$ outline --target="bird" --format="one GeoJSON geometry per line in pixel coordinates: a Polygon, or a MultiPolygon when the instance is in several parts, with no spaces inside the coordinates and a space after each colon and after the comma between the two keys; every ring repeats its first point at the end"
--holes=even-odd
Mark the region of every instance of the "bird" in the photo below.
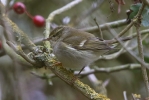
{"type": "Polygon", "coordinates": [[[102,55],[106,52],[111,49],[111,45],[107,43],[103,42],[105,41],[101,39],[90,33],[77,29],[67,26],[58,26],[58,27],[51,31],[51,32],[48,39],[46,40],[49,40],[54,54],[58,60],[62,63],[63,67],[67,68],[68,69],[76,70],[80,70],[86,66],[89,65],[100,58],[98,57],[102,55]]]}

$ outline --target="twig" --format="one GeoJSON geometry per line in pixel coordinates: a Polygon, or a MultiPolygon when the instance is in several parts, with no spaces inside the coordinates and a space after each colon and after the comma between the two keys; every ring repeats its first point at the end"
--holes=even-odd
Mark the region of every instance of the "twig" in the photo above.
{"type": "MultiPolygon", "coordinates": [[[[139,31],[140,25],[140,23],[141,15],[145,7],[145,3],[142,3],[142,5],[139,10],[139,11],[136,16],[136,20],[134,20],[136,28],[137,34],[138,48],[139,54],[142,61],[144,61],[143,47],[142,42],[141,35],[139,31]]],[[[145,66],[142,64],[141,63],[142,68],[141,66],[142,70],[142,73],[144,80],[146,88],[148,98],[149,96],[149,85],[147,72],[145,66]]]]}
{"type": "Polygon", "coordinates": [[[146,5],[144,4],[146,3],[142,3],[142,5],[139,10],[136,16],[134,17],[137,18],[141,18],[141,16],[146,5]]]}
{"type": "Polygon", "coordinates": [[[120,37],[126,33],[133,25],[134,24],[133,21],[128,25],[119,33],[117,37],[120,37]]]}
{"type": "Polygon", "coordinates": [[[123,91],[124,100],[128,100],[127,97],[126,91],[123,91]]]}
{"type": "Polygon", "coordinates": [[[104,40],[103,37],[103,36],[100,26],[99,28],[99,24],[97,22],[96,17],[94,20],[98,28],[100,36],[101,39],[104,40]]]}
{"type": "MultiPolygon", "coordinates": [[[[141,68],[141,65],[139,64],[126,64],[124,65],[123,65],[112,67],[111,66],[106,68],[102,67],[103,68],[100,68],[96,66],[95,69],[92,69],[89,71],[88,72],[82,71],[80,75],[82,76],[80,77],[84,77],[91,74],[96,73],[111,73],[123,70],[136,69],[140,68],[139,69],[141,68]]],[[[79,73],[77,72],[79,71],[75,71],[75,74],[79,73]]]]}
{"type": "MultiPolygon", "coordinates": [[[[109,29],[107,27],[107,26],[111,28],[117,28],[128,24],[126,20],[127,19],[122,19],[124,20],[113,21],[115,22],[111,22],[104,24],[98,26],[100,27],[102,31],[105,30],[109,29]]],[[[98,27],[96,26],[92,26],[94,27],[90,27],[82,29],[81,30],[89,32],[93,33],[92,32],[98,31],[98,27]]]]}
{"type": "Polygon", "coordinates": [[[108,1],[110,5],[110,8],[111,12],[107,18],[109,18],[109,17],[113,12],[114,14],[114,9],[115,11],[114,7],[114,3],[110,0],[108,1]]]}
{"type": "MultiPolygon", "coordinates": [[[[142,42],[141,35],[139,31],[139,26],[138,25],[134,25],[136,26],[137,35],[138,47],[138,49],[140,57],[142,60],[143,62],[144,60],[143,47],[142,42]]],[[[148,97],[149,97],[149,86],[147,73],[146,69],[141,63],[142,73],[146,87],[146,89],[148,97]]],[[[139,23],[139,25],[140,25],[140,24],[139,23]]]]}

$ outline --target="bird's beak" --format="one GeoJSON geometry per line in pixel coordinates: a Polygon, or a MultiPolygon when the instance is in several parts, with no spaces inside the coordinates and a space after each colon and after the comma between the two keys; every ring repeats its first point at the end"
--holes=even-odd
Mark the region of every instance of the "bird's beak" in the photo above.
{"type": "Polygon", "coordinates": [[[50,37],[46,39],[43,39],[43,41],[47,41],[51,39],[50,37]]]}

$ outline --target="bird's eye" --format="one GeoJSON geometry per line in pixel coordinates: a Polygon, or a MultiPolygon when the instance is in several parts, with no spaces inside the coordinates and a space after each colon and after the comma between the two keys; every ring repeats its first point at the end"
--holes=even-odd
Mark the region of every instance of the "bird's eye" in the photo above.
{"type": "Polygon", "coordinates": [[[56,37],[57,35],[58,34],[54,34],[53,37],[56,37]]]}
{"type": "Polygon", "coordinates": [[[51,37],[53,37],[56,38],[54,37],[59,38],[60,37],[62,32],[60,31],[64,28],[63,27],[59,27],[55,29],[51,32],[51,37]]]}

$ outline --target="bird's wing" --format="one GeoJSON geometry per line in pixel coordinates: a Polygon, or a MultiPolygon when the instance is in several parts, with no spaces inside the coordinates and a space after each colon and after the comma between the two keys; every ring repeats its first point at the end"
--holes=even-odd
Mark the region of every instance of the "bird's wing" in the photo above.
{"type": "Polygon", "coordinates": [[[74,49],[81,50],[107,50],[111,49],[111,45],[110,45],[106,43],[105,43],[96,37],[80,37],[76,36],[72,38],[71,37],[66,40],[62,41],[64,42],[68,45],[74,48],[74,49]]]}

